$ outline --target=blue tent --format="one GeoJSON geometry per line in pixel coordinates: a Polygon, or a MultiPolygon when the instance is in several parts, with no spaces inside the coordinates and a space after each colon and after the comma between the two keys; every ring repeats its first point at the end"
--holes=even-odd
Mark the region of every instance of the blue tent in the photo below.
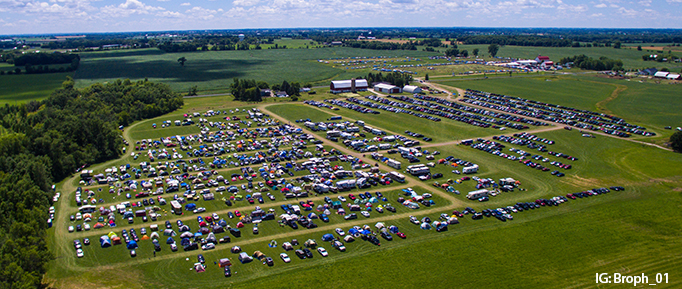
{"type": "Polygon", "coordinates": [[[166,242],[167,244],[171,244],[175,243],[175,240],[171,237],[169,237],[166,242]]]}
{"type": "Polygon", "coordinates": [[[138,245],[134,240],[130,240],[127,244],[127,246],[126,244],[127,249],[132,250],[137,248],[138,246],[138,245]]]}
{"type": "Polygon", "coordinates": [[[325,241],[332,241],[334,238],[332,234],[325,234],[322,236],[322,240],[325,241]]]}
{"type": "Polygon", "coordinates": [[[188,238],[184,238],[182,239],[181,240],[181,246],[184,246],[182,247],[189,245],[190,243],[190,239],[188,238]]]}
{"type": "Polygon", "coordinates": [[[399,231],[398,227],[393,225],[389,227],[389,231],[394,234],[398,233],[399,231]]]}
{"type": "Polygon", "coordinates": [[[196,204],[192,203],[189,203],[185,205],[185,210],[191,211],[195,209],[196,209],[196,204]]]}
{"type": "Polygon", "coordinates": [[[226,227],[227,226],[227,222],[223,219],[222,219],[218,222],[218,226],[219,225],[223,227],[226,227]]]}
{"type": "Polygon", "coordinates": [[[356,228],[352,228],[348,230],[349,234],[354,235],[361,233],[358,231],[360,230],[354,229],[356,228]]]}
{"type": "Polygon", "coordinates": [[[106,235],[104,235],[100,237],[100,244],[102,248],[106,248],[111,246],[111,242],[109,237],[106,235]]]}
{"type": "Polygon", "coordinates": [[[201,237],[203,234],[200,232],[196,232],[194,235],[195,239],[197,237],[201,237]]]}
{"type": "Polygon", "coordinates": [[[371,231],[367,230],[364,230],[360,232],[364,235],[368,235],[371,234],[371,231]]]}

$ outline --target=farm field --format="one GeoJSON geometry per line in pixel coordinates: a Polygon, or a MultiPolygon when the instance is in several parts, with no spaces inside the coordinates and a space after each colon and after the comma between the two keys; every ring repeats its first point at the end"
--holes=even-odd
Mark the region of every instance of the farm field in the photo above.
{"type": "Polygon", "coordinates": [[[157,49],[124,50],[118,51],[83,53],[81,57],[81,65],[75,76],[78,87],[84,87],[97,82],[105,82],[120,78],[133,80],[146,79],[167,83],[176,91],[185,92],[192,86],[197,85],[200,91],[213,90],[226,90],[232,82],[232,78],[241,78],[261,80],[273,84],[284,81],[327,85],[331,79],[347,78],[360,76],[355,72],[332,68],[317,63],[317,59],[357,56],[398,56],[427,57],[436,53],[416,51],[387,51],[365,50],[338,47],[338,48],[304,49],[266,49],[258,51],[217,51],[182,53],[166,53],[157,49]],[[184,56],[188,59],[185,65],[181,67],[177,59],[184,56]]]}
{"type": "Polygon", "coordinates": [[[5,75],[0,75],[0,104],[4,105],[5,103],[12,104],[24,103],[34,100],[41,100],[48,97],[55,89],[59,88],[66,79],[67,75],[72,77],[73,73],[51,73],[47,74],[37,74],[5,75]]]}
{"type": "MultiPolygon", "coordinates": [[[[473,176],[495,180],[510,177],[521,182],[513,192],[503,192],[486,202],[467,199],[465,194],[476,189],[473,179],[451,185],[462,194],[453,194],[431,184],[464,177],[451,171],[460,168],[447,164],[435,164],[430,173],[443,173],[442,178],[419,181],[404,171],[408,163],[398,155],[392,155],[404,165],[399,171],[408,177],[406,182],[341,193],[312,195],[307,198],[319,205],[324,197],[379,191],[396,209],[396,214],[371,212],[371,217],[348,221],[333,213],[328,224],[316,219],[316,229],[280,227],[275,221],[262,222],[260,235],[252,235],[250,223],[242,229],[242,236],[209,251],[171,252],[161,236],[161,250],[154,255],[151,241],[139,241],[138,256],[132,259],[123,245],[102,249],[98,242],[99,236],[112,230],[118,234],[123,229],[148,227],[149,223],[138,222],[100,231],[65,233],[65,226],[71,224],[67,216],[76,210],[72,196],[78,183],[77,176],[60,184],[63,197],[58,205],[57,224],[48,238],[56,258],[47,277],[55,287],[113,287],[121,285],[131,288],[204,288],[303,287],[317,282],[335,288],[366,284],[370,287],[413,287],[422,286],[441,287],[445,283],[467,288],[485,288],[492,284],[506,288],[589,288],[595,286],[595,272],[619,272],[636,275],[644,273],[652,277],[661,272],[671,272],[670,282],[656,287],[675,288],[682,284],[672,273],[682,267],[678,252],[682,247],[679,241],[681,227],[676,214],[682,188],[682,156],[662,149],[599,134],[594,138],[585,138],[575,129],[570,131],[550,126],[532,134],[557,142],[546,149],[578,157],[576,162],[506,142],[504,152],[510,154],[509,147],[573,165],[571,169],[548,168],[566,173],[562,178],[467,146],[454,144],[456,140],[514,134],[520,131],[485,129],[444,119],[440,122],[384,111],[379,114],[364,114],[347,109],[331,110],[298,103],[269,102],[254,104],[233,102],[229,96],[185,98],[185,106],[176,112],[136,123],[124,129],[124,135],[134,148],[136,140],[178,134],[183,135],[197,133],[196,126],[151,129],[151,123],[180,119],[187,113],[257,107],[282,123],[300,126],[295,120],[309,118],[313,121],[325,121],[334,116],[341,116],[343,121],[364,120],[368,125],[400,134],[407,129],[434,138],[430,143],[422,142],[421,151],[439,151],[434,160],[450,156],[478,164],[481,168],[473,176]],[[568,201],[558,206],[546,206],[513,214],[514,219],[503,222],[487,217],[477,221],[466,215],[444,232],[422,229],[408,220],[408,216],[437,218],[442,214],[470,207],[478,211],[574,193],[593,188],[623,186],[626,190],[568,201]],[[381,240],[381,247],[362,240],[345,243],[348,251],[341,253],[319,239],[337,227],[347,231],[351,226],[367,224],[373,228],[377,221],[396,226],[407,235],[407,239],[381,240]],[[290,250],[291,264],[286,264],[278,258],[282,243],[294,238],[302,242],[312,237],[330,253],[326,259],[313,250],[314,258],[301,260],[290,250]],[[420,193],[431,193],[435,205],[412,210],[396,202],[408,186],[420,193]],[[257,261],[242,265],[228,249],[235,244],[250,255],[257,249],[275,260],[272,268],[257,261]],[[76,259],[71,240],[88,236],[93,244],[85,248],[85,257],[76,259]],[[232,277],[227,278],[214,262],[225,257],[232,259],[232,277]],[[206,272],[197,273],[192,270],[198,254],[206,256],[206,272]],[[267,247],[271,240],[276,240],[280,247],[267,247]]],[[[434,83],[466,89],[471,88],[584,109],[608,111],[630,122],[648,127],[658,133],[668,133],[661,127],[681,116],[674,106],[666,104],[677,96],[678,87],[585,76],[544,76],[520,77],[451,82],[446,79],[434,83]]],[[[242,202],[228,208],[218,199],[202,216],[217,212],[224,219],[228,210],[252,211],[255,205],[242,202]]],[[[313,133],[323,143],[325,150],[335,149],[373,164],[373,160],[313,133]]],[[[128,153],[118,160],[91,166],[96,171],[114,165],[137,164],[128,153]]],[[[267,200],[261,206],[266,211],[271,208],[281,215],[280,205],[302,200],[283,200],[278,192],[276,201],[267,200]]],[[[196,228],[195,214],[163,216],[158,224],[179,219],[196,228]]],[[[317,95],[304,96],[302,100],[352,96],[365,100],[363,96],[348,94],[331,96],[322,87],[317,95]]],[[[393,170],[379,163],[380,171],[393,170]]],[[[420,157],[420,164],[432,162],[420,157]]],[[[645,141],[658,138],[636,137],[645,141]]],[[[233,227],[237,220],[227,219],[233,227]]]]}

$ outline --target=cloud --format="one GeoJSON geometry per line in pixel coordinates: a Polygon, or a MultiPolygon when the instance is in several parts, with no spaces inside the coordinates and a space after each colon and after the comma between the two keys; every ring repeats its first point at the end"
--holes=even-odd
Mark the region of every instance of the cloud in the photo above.
{"type": "Polygon", "coordinates": [[[640,5],[647,7],[651,6],[652,0],[642,0],[638,2],[640,5]]]}
{"type": "Polygon", "coordinates": [[[184,16],[183,14],[179,12],[169,11],[162,11],[155,14],[158,15],[156,16],[167,18],[179,18],[184,16]]]}
{"type": "Polygon", "coordinates": [[[604,15],[601,13],[593,13],[595,14],[591,14],[590,17],[601,17],[604,15]]]}
{"type": "Polygon", "coordinates": [[[232,2],[234,4],[232,5],[241,6],[252,6],[256,5],[260,3],[260,0],[236,0],[232,2]]]}
{"type": "Polygon", "coordinates": [[[188,6],[192,5],[188,2],[187,2],[180,4],[180,6],[188,6]]]}
{"type": "Polygon", "coordinates": [[[593,7],[598,8],[606,8],[607,6],[606,4],[602,3],[596,5],[593,7]]]}
{"type": "Polygon", "coordinates": [[[164,8],[147,5],[137,0],[126,0],[125,2],[117,6],[112,5],[108,5],[101,8],[101,13],[113,17],[126,17],[135,14],[141,15],[159,11],[164,11],[164,8]]]}
{"type": "Polygon", "coordinates": [[[573,5],[565,4],[561,4],[556,8],[559,10],[565,10],[573,12],[584,12],[588,10],[588,8],[584,5],[573,5]]]}
{"type": "Polygon", "coordinates": [[[198,6],[196,6],[191,9],[187,10],[185,13],[189,16],[196,19],[205,20],[210,20],[214,18],[216,13],[223,12],[223,9],[219,9],[215,10],[203,8],[198,6]]]}
{"type": "Polygon", "coordinates": [[[665,0],[669,3],[682,3],[682,0],[665,0]]]}

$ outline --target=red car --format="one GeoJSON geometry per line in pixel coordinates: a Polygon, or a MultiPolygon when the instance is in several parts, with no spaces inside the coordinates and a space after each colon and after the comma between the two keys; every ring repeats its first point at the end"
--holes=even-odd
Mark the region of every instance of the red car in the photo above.
{"type": "Polygon", "coordinates": [[[453,215],[457,215],[456,216],[461,218],[462,216],[463,218],[463,214],[460,212],[456,210],[454,212],[453,210],[453,215]]]}
{"type": "Polygon", "coordinates": [[[397,236],[403,239],[407,238],[406,237],[406,235],[404,233],[400,232],[399,232],[395,234],[397,235],[397,236]]]}
{"type": "Polygon", "coordinates": [[[241,214],[239,210],[236,210],[235,213],[236,218],[237,217],[241,217],[241,214]]]}
{"type": "Polygon", "coordinates": [[[575,201],[576,197],[572,194],[570,193],[565,196],[571,199],[574,199],[575,201]]]}
{"type": "Polygon", "coordinates": [[[356,198],[353,194],[349,194],[348,196],[350,200],[355,200],[356,198]]]}

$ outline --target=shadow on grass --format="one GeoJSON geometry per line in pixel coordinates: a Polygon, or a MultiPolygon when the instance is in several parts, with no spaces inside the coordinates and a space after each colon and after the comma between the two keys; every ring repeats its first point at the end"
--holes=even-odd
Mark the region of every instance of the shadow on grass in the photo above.
{"type": "Polygon", "coordinates": [[[199,82],[223,79],[231,81],[232,78],[244,76],[249,67],[262,65],[265,61],[259,60],[188,60],[183,67],[177,61],[158,60],[139,62],[133,60],[116,58],[118,59],[104,59],[95,61],[91,63],[82,63],[76,78],[90,80],[127,78],[132,79],[154,78],[173,79],[182,82],[199,82]]]}

